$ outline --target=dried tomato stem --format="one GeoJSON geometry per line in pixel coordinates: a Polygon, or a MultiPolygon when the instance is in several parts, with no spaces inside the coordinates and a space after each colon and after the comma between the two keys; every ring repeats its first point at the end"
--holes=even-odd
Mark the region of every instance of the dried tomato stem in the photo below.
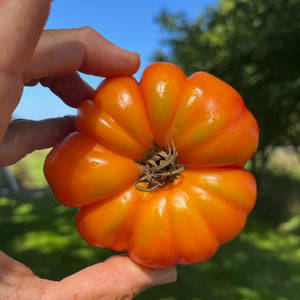
{"type": "Polygon", "coordinates": [[[168,153],[164,150],[155,153],[148,159],[143,163],[138,163],[143,171],[142,175],[137,179],[135,183],[135,187],[139,190],[145,192],[150,192],[154,190],[159,187],[163,188],[168,184],[172,183],[177,178],[180,173],[184,172],[185,168],[176,161],[177,155],[178,155],[172,137],[171,140],[171,148],[168,142],[168,153]],[[144,183],[145,187],[140,186],[139,183],[144,183]]]}

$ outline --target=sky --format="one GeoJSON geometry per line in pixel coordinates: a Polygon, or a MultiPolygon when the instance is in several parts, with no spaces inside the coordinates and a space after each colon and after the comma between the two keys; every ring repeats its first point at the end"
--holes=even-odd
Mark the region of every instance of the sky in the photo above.
{"type": "MultiPolygon", "coordinates": [[[[154,19],[160,12],[162,8],[166,8],[168,12],[173,13],[183,12],[191,19],[204,12],[207,5],[214,4],[218,0],[186,0],[182,1],[178,0],[118,0],[114,1],[94,0],[54,0],[51,5],[50,13],[44,29],[53,29],[76,28],[84,26],[91,26],[103,36],[120,47],[140,53],[141,65],[139,70],[135,75],[138,81],[145,67],[152,62],[153,53],[161,47],[161,42],[164,35],[161,29],[154,19]]],[[[17,118],[24,118],[36,120],[73,114],[76,114],[76,110],[68,107],[59,99],[46,88],[38,85],[34,87],[25,87],[20,103],[15,111],[13,116],[17,118]]],[[[83,75],[83,77],[92,87],[96,88],[103,78],[92,76],[83,75]]]]}

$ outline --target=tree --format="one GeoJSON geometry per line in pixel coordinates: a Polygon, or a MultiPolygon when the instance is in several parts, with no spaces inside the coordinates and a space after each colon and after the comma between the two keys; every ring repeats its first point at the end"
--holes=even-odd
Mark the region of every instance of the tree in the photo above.
{"type": "Polygon", "coordinates": [[[168,47],[165,51],[159,50],[154,56],[155,60],[171,61],[180,66],[188,75],[200,70],[211,73],[227,82],[237,89],[244,100],[246,105],[257,119],[260,129],[260,141],[259,150],[265,154],[268,146],[289,145],[295,146],[300,145],[300,59],[299,51],[300,45],[300,0],[220,0],[217,4],[207,8],[206,12],[195,20],[190,21],[182,14],[173,15],[163,10],[156,20],[167,33],[167,37],[164,41],[168,47]]]}

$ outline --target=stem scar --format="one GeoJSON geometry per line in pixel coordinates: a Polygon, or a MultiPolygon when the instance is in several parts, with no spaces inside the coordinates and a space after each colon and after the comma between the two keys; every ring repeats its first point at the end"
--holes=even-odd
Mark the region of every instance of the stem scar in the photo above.
{"type": "Polygon", "coordinates": [[[168,145],[168,153],[164,150],[159,151],[151,155],[152,156],[145,161],[140,163],[139,164],[144,173],[135,181],[135,187],[139,190],[145,192],[150,192],[154,190],[159,187],[162,188],[171,183],[177,178],[180,173],[184,172],[185,168],[177,162],[176,158],[178,154],[176,150],[174,142],[172,136],[171,141],[171,147],[169,142],[168,145]],[[138,184],[143,183],[146,185],[146,189],[138,184]]]}

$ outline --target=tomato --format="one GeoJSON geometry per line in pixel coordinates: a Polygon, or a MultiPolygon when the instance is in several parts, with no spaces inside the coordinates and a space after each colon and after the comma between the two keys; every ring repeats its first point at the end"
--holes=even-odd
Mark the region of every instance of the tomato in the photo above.
{"type": "Polygon", "coordinates": [[[255,152],[258,142],[258,126],[253,116],[245,107],[240,95],[229,85],[208,73],[198,72],[187,78],[180,68],[170,63],[154,63],[146,68],[139,83],[131,76],[107,78],[100,84],[92,100],[84,101],[79,105],[76,124],[77,130],[52,149],[45,162],[44,173],[57,200],[67,206],[79,208],[75,220],[78,231],[84,240],[92,246],[109,248],[119,251],[127,251],[132,259],[142,265],[154,268],[162,268],[180,264],[195,264],[209,259],[221,244],[232,240],[243,228],[248,214],[254,206],[256,195],[256,186],[254,177],[242,167],[255,152]]]}

